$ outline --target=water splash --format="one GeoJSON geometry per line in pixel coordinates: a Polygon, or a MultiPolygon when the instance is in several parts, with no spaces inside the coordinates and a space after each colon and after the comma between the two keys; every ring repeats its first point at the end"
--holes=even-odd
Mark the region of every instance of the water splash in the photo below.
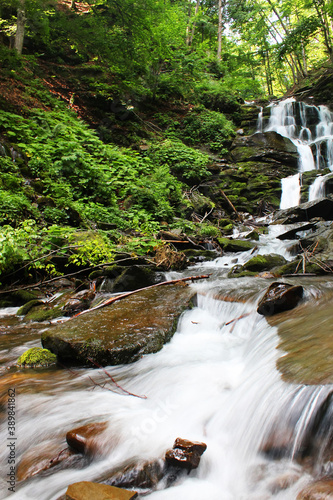
{"type": "MultiPolygon", "coordinates": [[[[300,173],[313,170],[318,170],[326,168],[333,169],[333,113],[325,106],[318,107],[301,102],[296,102],[295,98],[290,98],[271,105],[271,113],[268,125],[265,131],[274,131],[291,140],[297,148],[299,156],[299,164],[298,169],[300,173]]],[[[283,209],[298,205],[300,201],[301,180],[299,174],[282,179],[282,192],[280,208],[283,209]]],[[[309,201],[312,201],[322,196],[322,191],[318,190],[319,180],[314,187],[310,187],[309,201]]]]}

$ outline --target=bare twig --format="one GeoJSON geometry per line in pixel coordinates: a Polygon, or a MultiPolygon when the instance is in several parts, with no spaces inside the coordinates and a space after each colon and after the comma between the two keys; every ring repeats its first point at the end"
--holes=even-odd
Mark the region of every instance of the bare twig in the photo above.
{"type": "MultiPolygon", "coordinates": [[[[147,399],[147,396],[142,396],[132,393],[129,391],[128,391],[119,385],[113,377],[101,366],[93,360],[91,358],[87,358],[89,361],[97,367],[101,369],[112,381],[115,385],[115,386],[125,393],[132,396],[142,399],[147,399]]],[[[100,383],[95,385],[99,385],[100,387],[100,383]]],[[[89,378],[92,380],[90,376],[89,378]]]]}

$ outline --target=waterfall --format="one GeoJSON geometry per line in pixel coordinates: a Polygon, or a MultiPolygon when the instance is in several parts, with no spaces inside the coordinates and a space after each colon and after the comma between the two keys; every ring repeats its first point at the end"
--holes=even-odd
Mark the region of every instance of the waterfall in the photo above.
{"type": "MultiPolygon", "coordinates": [[[[309,105],[303,102],[297,102],[294,98],[290,98],[275,104],[270,105],[271,113],[268,125],[265,131],[274,131],[285,137],[289,138],[293,142],[297,148],[299,156],[298,174],[294,175],[282,180],[282,192],[280,208],[288,208],[299,204],[300,200],[301,178],[300,173],[313,170],[319,170],[327,168],[333,170],[333,113],[325,106],[319,106],[309,105]]],[[[310,186],[309,195],[309,200],[314,200],[323,195],[323,189],[318,189],[320,181],[315,182],[316,186],[310,186]]]]}

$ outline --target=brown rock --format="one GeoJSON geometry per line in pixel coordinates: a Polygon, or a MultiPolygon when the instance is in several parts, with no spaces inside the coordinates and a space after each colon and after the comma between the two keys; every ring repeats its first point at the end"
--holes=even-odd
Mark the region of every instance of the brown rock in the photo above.
{"type": "Polygon", "coordinates": [[[298,305],[303,296],[303,286],[293,286],[286,283],[275,282],[271,284],[258,304],[257,312],[265,316],[269,316],[288,310],[292,309],[298,305]]]}
{"type": "Polygon", "coordinates": [[[91,455],[96,453],[99,449],[97,437],[107,428],[107,422],[102,422],[100,423],[93,423],[82,426],[78,428],[73,429],[66,434],[66,440],[69,446],[76,451],[80,453],[85,454],[91,455]]]}
{"type": "Polygon", "coordinates": [[[137,493],[132,491],[125,490],[111,486],[103,484],[85,481],[82,482],[74,483],[69,486],[66,492],[65,500],[129,500],[133,499],[137,497],[137,493]]]}
{"type": "Polygon", "coordinates": [[[192,442],[188,440],[177,438],[174,444],[173,449],[166,452],[165,459],[168,465],[189,469],[193,469],[197,468],[200,462],[200,458],[202,454],[203,454],[207,447],[206,443],[196,442],[192,442]]]}
{"type": "Polygon", "coordinates": [[[313,483],[304,488],[297,496],[297,500],[333,500],[333,480],[322,480],[313,483]]]}
{"type": "Polygon", "coordinates": [[[60,465],[60,468],[64,469],[70,467],[72,468],[76,463],[77,466],[79,461],[82,466],[82,456],[78,456],[64,444],[60,445],[55,443],[43,442],[43,443],[29,450],[24,454],[17,467],[17,480],[22,481],[55,467],[60,465]]]}

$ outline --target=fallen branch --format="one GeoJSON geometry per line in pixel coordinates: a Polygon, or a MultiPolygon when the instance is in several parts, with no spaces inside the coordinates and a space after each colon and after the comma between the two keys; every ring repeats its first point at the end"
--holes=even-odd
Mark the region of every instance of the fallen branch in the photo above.
{"type": "Polygon", "coordinates": [[[72,317],[77,317],[83,314],[97,310],[107,306],[117,301],[119,301],[127,297],[132,295],[143,291],[161,286],[180,283],[188,281],[192,281],[209,278],[210,274],[206,275],[194,276],[178,279],[166,281],[145,287],[132,291],[113,297],[98,305],[92,308],[82,311],[72,317]]]}
{"type": "Polygon", "coordinates": [[[252,313],[245,313],[240,316],[229,321],[225,323],[225,327],[226,326],[234,322],[238,322],[237,321],[242,319],[250,315],[252,313]]]}
{"type": "Polygon", "coordinates": [[[223,190],[220,190],[223,196],[226,200],[230,206],[237,216],[238,220],[241,222],[243,222],[243,219],[232,203],[223,190]]]}
{"type": "MultiPolygon", "coordinates": [[[[128,395],[129,395],[142,399],[147,399],[147,396],[143,396],[132,393],[129,391],[128,391],[119,385],[113,377],[101,366],[93,360],[91,358],[87,358],[89,361],[97,367],[103,370],[104,373],[112,380],[113,384],[123,392],[128,395]]],[[[89,376],[89,377],[96,385],[101,386],[101,385],[97,383],[89,376]]]]}

